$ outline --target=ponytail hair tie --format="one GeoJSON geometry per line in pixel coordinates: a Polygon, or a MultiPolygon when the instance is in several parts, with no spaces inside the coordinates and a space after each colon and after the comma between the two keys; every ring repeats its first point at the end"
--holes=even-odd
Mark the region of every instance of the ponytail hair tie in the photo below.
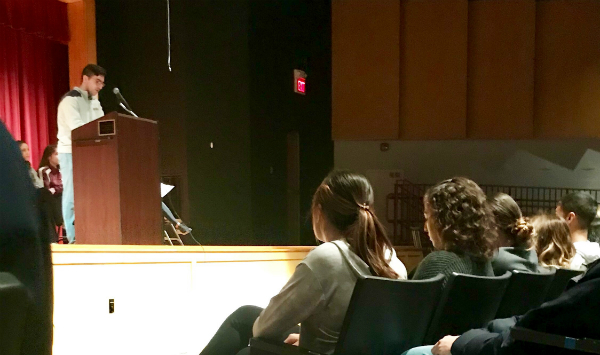
{"type": "Polygon", "coordinates": [[[363,203],[365,204],[358,204],[359,208],[365,211],[369,211],[370,209],[370,207],[366,204],[368,203],[363,203]]]}

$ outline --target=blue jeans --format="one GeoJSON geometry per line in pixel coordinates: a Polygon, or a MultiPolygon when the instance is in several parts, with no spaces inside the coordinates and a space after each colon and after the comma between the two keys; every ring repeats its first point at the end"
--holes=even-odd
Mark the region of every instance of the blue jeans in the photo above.
{"type": "Polygon", "coordinates": [[[75,243],[74,210],[74,199],[73,176],[72,153],[59,153],[59,159],[61,176],[63,185],[62,202],[62,211],[64,224],[69,243],[75,243]]]}
{"type": "Polygon", "coordinates": [[[428,346],[424,346],[416,347],[404,352],[402,355],[432,355],[431,349],[434,347],[430,345],[428,346]]]}

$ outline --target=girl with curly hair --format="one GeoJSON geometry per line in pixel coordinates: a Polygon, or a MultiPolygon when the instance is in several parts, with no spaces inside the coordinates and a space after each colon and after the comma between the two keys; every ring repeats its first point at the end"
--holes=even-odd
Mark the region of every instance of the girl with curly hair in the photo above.
{"type": "Polygon", "coordinates": [[[532,223],[536,231],[536,247],[540,266],[547,268],[570,268],[571,259],[576,255],[576,250],[570,236],[570,231],[567,222],[562,218],[555,215],[548,214],[544,214],[533,217],[532,223]]]}
{"type": "Polygon", "coordinates": [[[532,224],[524,217],[518,205],[511,196],[504,193],[497,193],[490,201],[490,205],[495,218],[498,235],[497,244],[499,248],[497,253],[492,260],[492,267],[496,276],[502,275],[509,271],[517,270],[538,273],[538,257],[534,245],[534,229],[532,224]]]}
{"type": "Polygon", "coordinates": [[[440,272],[447,277],[453,272],[482,276],[494,276],[490,260],[494,253],[494,244],[496,236],[493,215],[484,193],[476,183],[469,179],[462,177],[458,177],[443,181],[428,189],[424,197],[425,230],[428,234],[436,250],[425,257],[416,269],[413,279],[419,280],[434,277],[440,272]]]}

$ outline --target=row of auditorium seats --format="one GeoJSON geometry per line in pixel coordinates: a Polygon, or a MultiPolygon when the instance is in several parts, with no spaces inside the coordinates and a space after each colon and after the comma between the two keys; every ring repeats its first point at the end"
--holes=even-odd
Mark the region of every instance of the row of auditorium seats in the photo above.
{"type": "MultiPolygon", "coordinates": [[[[433,344],[446,335],[459,335],[470,329],[484,327],[490,320],[522,314],[546,301],[556,298],[566,287],[569,280],[582,272],[564,269],[559,269],[554,273],[536,274],[517,271],[496,277],[484,277],[452,273],[444,288],[442,275],[426,280],[394,280],[377,277],[367,277],[357,281],[334,354],[354,355],[359,354],[399,354],[415,346],[433,344]]],[[[309,353],[304,350],[291,345],[276,343],[262,339],[252,338],[251,343],[251,355],[294,354],[309,353]]]]}

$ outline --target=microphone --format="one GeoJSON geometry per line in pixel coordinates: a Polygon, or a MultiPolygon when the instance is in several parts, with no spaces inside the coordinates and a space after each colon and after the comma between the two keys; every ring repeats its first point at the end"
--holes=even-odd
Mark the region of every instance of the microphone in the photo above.
{"type": "Polygon", "coordinates": [[[132,110],[130,106],[125,99],[121,93],[118,87],[113,88],[113,92],[117,97],[120,102],[120,106],[126,111],[135,117],[138,117],[132,110]]]}

